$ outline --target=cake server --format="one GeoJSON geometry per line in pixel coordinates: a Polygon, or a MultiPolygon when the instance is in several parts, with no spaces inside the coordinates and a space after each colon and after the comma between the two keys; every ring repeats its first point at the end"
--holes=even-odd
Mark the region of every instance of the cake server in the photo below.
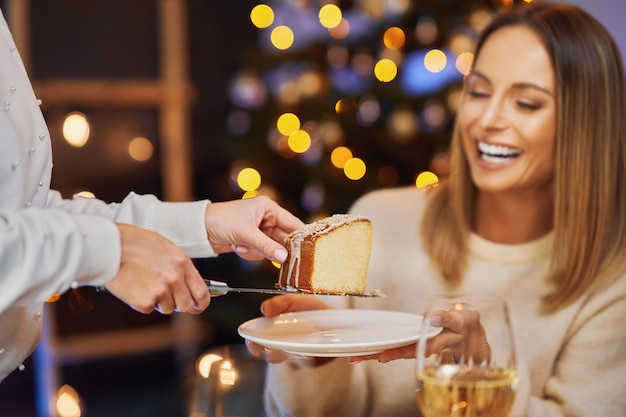
{"type": "Polygon", "coordinates": [[[250,293],[273,294],[303,294],[326,295],[348,296],[369,297],[385,297],[384,293],[378,292],[359,294],[353,294],[349,293],[341,294],[317,293],[302,291],[294,288],[280,289],[243,288],[230,287],[227,283],[221,281],[204,279],[204,280],[210,291],[212,297],[216,297],[228,294],[229,292],[250,293]]]}

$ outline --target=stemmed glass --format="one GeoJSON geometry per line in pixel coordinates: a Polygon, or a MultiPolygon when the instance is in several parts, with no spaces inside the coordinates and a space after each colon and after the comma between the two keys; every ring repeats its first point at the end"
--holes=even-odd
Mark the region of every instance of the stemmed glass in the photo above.
{"type": "Polygon", "coordinates": [[[513,405],[518,378],[516,369],[514,348],[506,303],[498,298],[484,295],[462,294],[451,296],[435,296],[430,299],[424,315],[424,322],[421,327],[425,337],[421,337],[417,345],[416,374],[416,396],[423,417],[506,417],[513,405]],[[443,331],[430,339],[425,336],[440,319],[443,331]]]}

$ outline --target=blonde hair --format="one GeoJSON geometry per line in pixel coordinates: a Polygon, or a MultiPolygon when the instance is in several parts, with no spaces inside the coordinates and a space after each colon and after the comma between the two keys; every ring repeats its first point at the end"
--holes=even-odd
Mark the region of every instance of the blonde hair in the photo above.
{"type": "MultiPolygon", "coordinates": [[[[550,56],[555,73],[557,117],[555,176],[555,199],[553,219],[554,237],[550,271],[555,290],[542,300],[546,311],[554,311],[571,303],[600,283],[613,279],[626,270],[626,87],[623,64],[618,48],[610,35],[598,21],[580,8],[567,4],[534,4],[497,15],[478,39],[476,51],[477,60],[485,40],[500,28],[513,25],[523,25],[532,29],[541,37],[550,56]]],[[[435,190],[421,226],[426,249],[446,280],[453,286],[461,281],[467,259],[467,243],[471,225],[476,191],[471,180],[466,158],[460,142],[459,133],[455,129],[451,145],[452,171],[448,182],[435,190]]]]}

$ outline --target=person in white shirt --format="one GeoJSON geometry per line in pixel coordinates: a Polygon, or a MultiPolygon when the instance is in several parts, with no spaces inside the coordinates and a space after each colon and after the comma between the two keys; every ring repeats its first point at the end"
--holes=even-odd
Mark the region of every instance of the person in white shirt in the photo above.
{"type": "Polygon", "coordinates": [[[208,200],[176,203],[163,202],[151,195],[130,194],[119,204],[84,198],[63,199],[59,193],[50,189],[52,162],[51,144],[46,123],[5,19],[0,10],[0,186],[0,382],[32,353],[40,337],[44,301],[50,296],[83,285],[102,286],[141,313],[157,310],[167,315],[175,311],[201,312],[209,305],[209,291],[190,258],[215,256],[232,250],[247,260],[267,258],[280,263],[288,254],[280,243],[287,233],[301,226],[302,222],[275,202],[266,197],[215,203],[208,200]]]}

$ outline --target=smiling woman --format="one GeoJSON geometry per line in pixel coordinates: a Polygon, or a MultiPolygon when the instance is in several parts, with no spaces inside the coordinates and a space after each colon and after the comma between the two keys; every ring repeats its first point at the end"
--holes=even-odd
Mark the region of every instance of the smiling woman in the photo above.
{"type": "Polygon", "coordinates": [[[520,243],[541,237],[551,229],[551,222],[536,221],[537,218],[551,218],[555,154],[556,104],[553,92],[555,87],[554,74],[548,54],[540,37],[526,26],[509,26],[498,31],[498,35],[486,40],[466,81],[466,93],[459,108],[457,126],[466,162],[473,182],[477,188],[476,205],[477,214],[474,220],[474,230],[490,240],[501,243],[520,243]],[[503,197],[518,211],[513,213],[521,227],[504,231],[493,223],[494,216],[481,216],[480,212],[495,213],[500,211],[503,197]]]}
{"type": "MultiPolygon", "coordinates": [[[[614,41],[600,23],[582,9],[566,4],[532,3],[496,15],[478,38],[473,67],[468,75],[453,134],[450,176],[437,186],[421,191],[413,187],[379,190],[361,197],[349,211],[370,218],[374,232],[367,283],[388,295],[384,300],[346,300],[350,307],[422,313],[429,295],[471,293],[501,297],[508,303],[519,377],[510,416],[520,417],[546,415],[557,416],[612,417],[626,412],[622,381],[626,370],[626,357],[614,347],[626,345],[626,257],[626,94],[626,85],[621,57],[614,41]]],[[[413,373],[406,362],[393,359],[415,358],[415,346],[408,345],[369,356],[352,358],[357,364],[338,358],[316,367],[296,369],[288,362],[268,366],[267,408],[279,415],[308,416],[330,414],[344,416],[395,416],[420,415],[415,400],[413,373]]],[[[311,301],[276,298],[264,302],[262,311],[272,315],[311,307],[311,301]]],[[[446,334],[461,334],[472,327],[469,321],[457,327],[441,322],[446,334]]],[[[458,401],[445,408],[460,416],[469,416],[465,402],[458,401]]],[[[454,337],[438,348],[454,349],[454,337]]]]}

